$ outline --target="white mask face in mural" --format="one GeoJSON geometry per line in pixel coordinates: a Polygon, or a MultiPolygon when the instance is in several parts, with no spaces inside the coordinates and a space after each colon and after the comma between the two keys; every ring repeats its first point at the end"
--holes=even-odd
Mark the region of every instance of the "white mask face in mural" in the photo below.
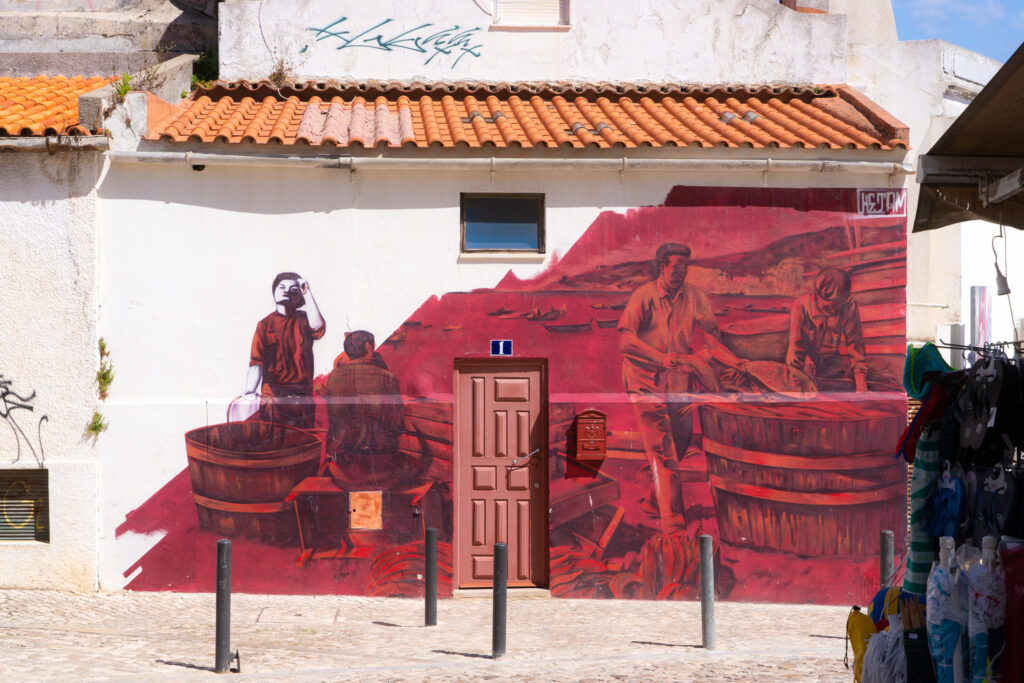
{"type": "Polygon", "coordinates": [[[274,291],[275,303],[295,308],[299,308],[305,304],[302,282],[294,279],[284,279],[279,282],[274,291]]]}

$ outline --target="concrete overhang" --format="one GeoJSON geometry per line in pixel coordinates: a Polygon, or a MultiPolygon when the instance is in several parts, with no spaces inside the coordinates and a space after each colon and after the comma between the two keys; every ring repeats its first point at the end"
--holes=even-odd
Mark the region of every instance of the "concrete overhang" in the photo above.
{"type": "Polygon", "coordinates": [[[1024,44],[1012,56],[930,150],[919,157],[917,179],[921,186],[913,232],[919,232],[971,220],[983,220],[1024,229],[1024,115],[1024,44]]]}

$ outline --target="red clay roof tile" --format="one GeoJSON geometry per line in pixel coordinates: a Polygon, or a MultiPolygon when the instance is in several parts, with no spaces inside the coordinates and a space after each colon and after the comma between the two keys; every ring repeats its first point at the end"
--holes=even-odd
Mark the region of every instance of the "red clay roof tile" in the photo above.
{"type": "Polygon", "coordinates": [[[96,131],[91,125],[79,126],[78,96],[99,88],[114,80],[114,77],[56,77],[38,76],[34,77],[0,77],[0,136],[36,136],[66,134],[88,134],[96,131]]]}
{"type": "Polygon", "coordinates": [[[291,84],[278,88],[269,84],[229,83],[198,91],[189,105],[176,116],[166,118],[149,131],[148,139],[176,142],[211,141],[378,147],[620,147],[634,148],[643,146],[808,147],[871,149],[907,148],[907,128],[848,86],[787,87],[694,87],[671,84],[457,83],[436,84],[367,82],[354,84],[291,84]]]}

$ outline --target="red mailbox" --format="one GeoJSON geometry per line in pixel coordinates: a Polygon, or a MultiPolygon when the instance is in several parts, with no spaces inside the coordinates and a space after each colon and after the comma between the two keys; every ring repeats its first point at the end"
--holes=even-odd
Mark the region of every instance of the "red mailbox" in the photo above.
{"type": "Polygon", "coordinates": [[[606,414],[595,409],[588,409],[578,414],[575,420],[576,446],[575,455],[578,460],[603,460],[606,456],[606,447],[607,425],[606,414]]]}

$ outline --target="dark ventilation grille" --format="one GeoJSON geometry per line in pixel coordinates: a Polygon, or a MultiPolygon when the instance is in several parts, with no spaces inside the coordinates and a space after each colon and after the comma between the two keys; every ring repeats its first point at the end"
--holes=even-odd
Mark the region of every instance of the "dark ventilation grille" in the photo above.
{"type": "Polygon", "coordinates": [[[48,471],[35,469],[17,469],[15,470],[0,470],[0,541],[28,541],[49,542],[48,471]]]}
{"type": "Polygon", "coordinates": [[[908,414],[907,416],[908,424],[913,421],[914,417],[915,417],[922,406],[922,401],[908,397],[908,414]]]}

